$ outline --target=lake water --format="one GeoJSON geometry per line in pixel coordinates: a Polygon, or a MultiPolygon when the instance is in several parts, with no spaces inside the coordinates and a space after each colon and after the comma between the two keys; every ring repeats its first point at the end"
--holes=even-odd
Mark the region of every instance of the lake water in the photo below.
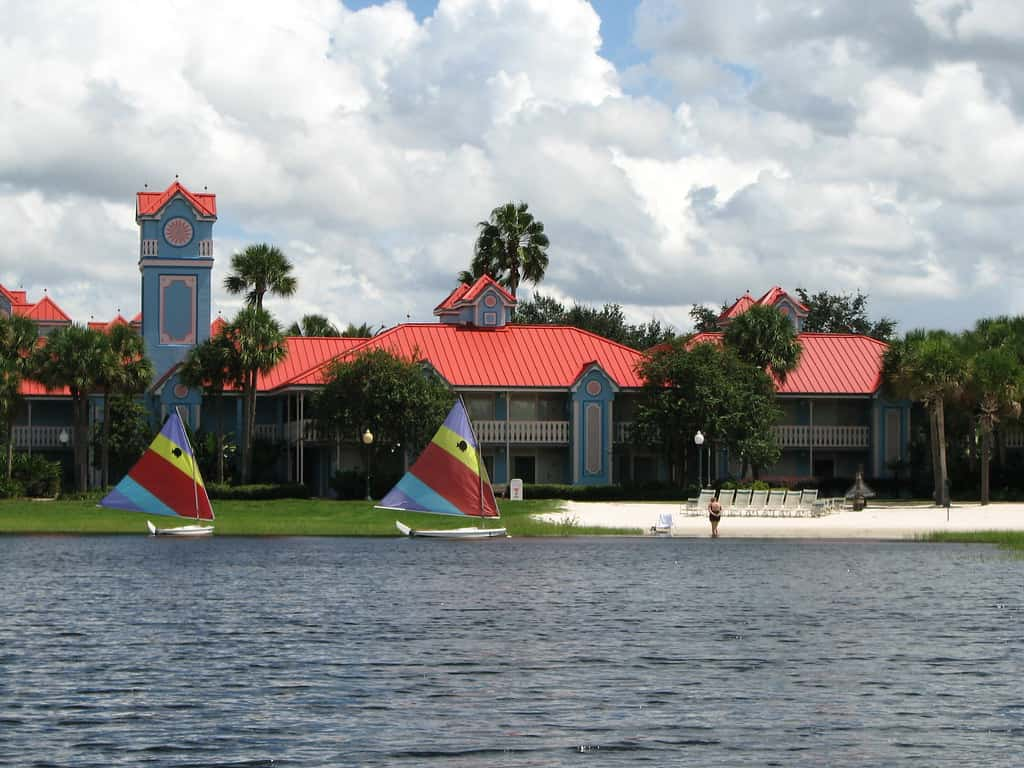
{"type": "Polygon", "coordinates": [[[1017,766],[1024,758],[1024,561],[989,547],[913,543],[609,538],[446,542],[399,539],[213,538],[205,542],[137,537],[0,537],[0,764],[22,766],[561,766],[592,765],[797,766],[1017,766]]]}

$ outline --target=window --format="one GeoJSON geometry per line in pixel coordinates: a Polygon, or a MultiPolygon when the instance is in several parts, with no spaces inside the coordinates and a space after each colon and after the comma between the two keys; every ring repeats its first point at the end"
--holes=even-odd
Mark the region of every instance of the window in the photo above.
{"type": "Polygon", "coordinates": [[[535,483],[535,475],[536,461],[534,456],[515,456],[513,462],[513,477],[522,480],[524,484],[530,484],[535,483]]]}
{"type": "Polygon", "coordinates": [[[510,404],[510,419],[514,421],[532,421],[537,420],[537,416],[538,410],[536,397],[532,396],[523,397],[521,396],[512,396],[510,404]]]}
{"type": "Polygon", "coordinates": [[[472,421],[489,421],[495,419],[494,398],[491,396],[467,396],[463,398],[468,412],[472,421]]]}

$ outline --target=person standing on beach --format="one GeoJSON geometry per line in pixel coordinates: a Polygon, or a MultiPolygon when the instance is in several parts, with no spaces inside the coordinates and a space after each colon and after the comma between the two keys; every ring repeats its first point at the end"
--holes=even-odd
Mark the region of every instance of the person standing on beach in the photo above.
{"type": "Polygon", "coordinates": [[[721,517],[722,507],[721,502],[716,498],[712,498],[708,505],[708,514],[711,525],[712,533],[712,538],[718,538],[718,528],[721,517]]]}

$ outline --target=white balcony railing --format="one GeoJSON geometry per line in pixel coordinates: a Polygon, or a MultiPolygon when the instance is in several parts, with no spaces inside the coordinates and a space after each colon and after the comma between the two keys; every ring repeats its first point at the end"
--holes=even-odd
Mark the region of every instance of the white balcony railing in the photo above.
{"type": "Polygon", "coordinates": [[[33,449],[67,448],[72,445],[73,433],[71,426],[15,426],[13,430],[13,437],[14,447],[20,450],[28,449],[30,443],[33,449]],[[65,435],[67,442],[62,444],[60,437],[62,431],[65,435]]]}
{"type": "Polygon", "coordinates": [[[781,448],[804,448],[809,447],[847,449],[866,449],[870,447],[870,428],[866,426],[820,426],[798,425],[780,425],[773,428],[777,440],[781,448]]]}
{"type": "Polygon", "coordinates": [[[479,440],[483,443],[552,444],[569,444],[569,421],[481,421],[473,423],[479,440]]]}

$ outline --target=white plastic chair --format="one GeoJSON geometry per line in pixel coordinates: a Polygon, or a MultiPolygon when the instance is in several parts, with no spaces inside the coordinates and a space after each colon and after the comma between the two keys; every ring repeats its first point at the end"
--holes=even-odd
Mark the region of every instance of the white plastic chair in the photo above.
{"type": "Polygon", "coordinates": [[[722,515],[731,515],[735,513],[734,501],[735,499],[735,490],[731,489],[722,489],[719,493],[719,501],[722,506],[722,515]]]}
{"type": "Polygon", "coordinates": [[[752,491],[749,489],[741,489],[736,491],[733,508],[736,515],[747,516],[751,514],[751,503],[752,491]]]}
{"type": "Polygon", "coordinates": [[[665,511],[660,514],[656,523],[652,531],[657,535],[671,535],[673,526],[673,516],[671,512],[665,511]]]}
{"type": "Polygon", "coordinates": [[[818,489],[805,489],[802,494],[800,505],[800,513],[812,516],[816,516],[816,511],[818,503],[818,489]]]}
{"type": "Polygon", "coordinates": [[[796,490],[791,490],[787,492],[781,508],[781,516],[799,516],[801,511],[802,499],[802,491],[796,490]]]}
{"type": "Polygon", "coordinates": [[[697,499],[688,500],[680,509],[680,513],[686,515],[700,515],[706,512],[707,506],[715,495],[715,489],[702,489],[697,499]]]}
{"type": "Polygon", "coordinates": [[[768,494],[764,509],[764,514],[774,517],[779,516],[782,512],[787,489],[771,489],[768,494]]]}
{"type": "Polygon", "coordinates": [[[749,515],[754,516],[765,514],[765,510],[769,493],[767,490],[753,490],[751,494],[751,499],[748,507],[749,515]]]}

